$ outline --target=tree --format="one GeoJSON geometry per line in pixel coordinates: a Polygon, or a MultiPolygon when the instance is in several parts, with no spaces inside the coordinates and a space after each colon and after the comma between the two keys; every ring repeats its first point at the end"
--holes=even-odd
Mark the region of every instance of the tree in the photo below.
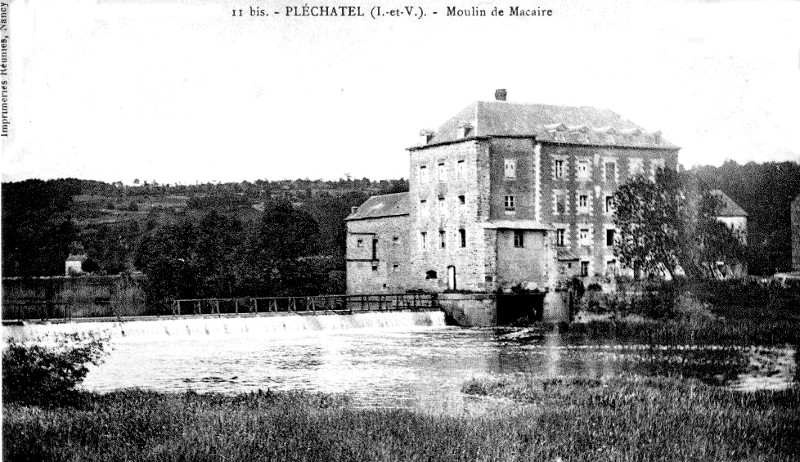
{"type": "Polygon", "coordinates": [[[615,225],[619,231],[619,238],[615,240],[615,253],[623,264],[633,269],[637,278],[643,273],[653,274],[667,272],[672,278],[678,265],[678,255],[680,232],[678,216],[679,202],[679,181],[676,172],[670,169],[662,169],[657,173],[655,183],[640,176],[619,187],[613,197],[615,225]]]}
{"type": "Polygon", "coordinates": [[[286,295],[295,294],[302,272],[297,271],[298,263],[302,258],[315,255],[319,240],[319,226],[310,214],[296,209],[288,202],[280,201],[268,204],[256,228],[251,231],[245,250],[245,263],[241,269],[239,279],[242,286],[248,293],[257,294],[286,295]]]}
{"type": "Polygon", "coordinates": [[[649,274],[668,273],[672,278],[679,267],[690,277],[714,277],[717,261],[743,263],[746,251],[742,237],[717,219],[722,203],[709,189],[692,174],[680,174],[668,168],[657,173],[655,182],[639,177],[620,187],[614,196],[615,215],[614,220],[620,234],[615,243],[615,254],[619,256],[622,263],[632,267],[637,278],[643,272],[649,274]]]}
{"type": "Polygon", "coordinates": [[[725,204],[693,175],[688,175],[684,181],[681,197],[681,235],[680,262],[687,275],[698,278],[713,278],[717,276],[717,262],[722,261],[729,265],[746,262],[747,252],[743,236],[717,219],[725,204]]]}

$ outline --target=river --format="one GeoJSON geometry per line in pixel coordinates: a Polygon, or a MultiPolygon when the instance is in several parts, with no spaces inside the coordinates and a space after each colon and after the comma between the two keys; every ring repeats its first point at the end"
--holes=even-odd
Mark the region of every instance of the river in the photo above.
{"type": "MultiPolygon", "coordinates": [[[[565,344],[558,333],[539,333],[521,329],[469,329],[446,326],[440,315],[376,313],[353,319],[339,316],[198,320],[170,324],[167,320],[116,325],[112,341],[113,350],[101,366],[92,368],[82,387],[102,392],[131,387],[164,391],[185,391],[233,393],[261,390],[298,390],[348,394],[357,407],[404,408],[438,412],[462,411],[480,407],[479,401],[459,393],[462,384],[470,378],[525,373],[548,377],[563,375],[601,376],[628,372],[642,374],[680,374],[743,390],[785,388],[791,385],[796,372],[795,349],[787,348],[590,344],[565,344]]],[[[102,327],[101,323],[83,326],[83,330],[102,327]]]]}

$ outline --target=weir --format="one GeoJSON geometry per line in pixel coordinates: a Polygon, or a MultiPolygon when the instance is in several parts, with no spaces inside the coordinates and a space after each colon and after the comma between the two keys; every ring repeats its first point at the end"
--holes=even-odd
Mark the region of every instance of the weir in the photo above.
{"type": "Polygon", "coordinates": [[[12,338],[22,341],[42,339],[61,333],[108,332],[113,339],[151,339],[155,337],[195,338],[213,336],[250,336],[263,337],[283,333],[314,331],[329,331],[355,329],[382,329],[445,326],[445,315],[439,310],[368,312],[347,314],[331,313],[304,314],[280,313],[246,316],[182,317],[97,321],[91,320],[50,323],[44,322],[33,322],[6,323],[3,327],[3,340],[7,341],[12,338]]]}

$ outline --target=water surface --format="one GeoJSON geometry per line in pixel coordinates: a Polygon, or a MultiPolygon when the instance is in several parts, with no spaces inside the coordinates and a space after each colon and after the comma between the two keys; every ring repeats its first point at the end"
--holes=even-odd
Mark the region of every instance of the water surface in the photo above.
{"type": "Polygon", "coordinates": [[[300,390],[349,394],[356,406],[409,408],[433,411],[456,411],[475,407],[475,400],[460,393],[460,386],[470,378],[505,374],[526,373],[542,376],[581,375],[597,377],[625,372],[695,377],[720,385],[743,389],[784,388],[791,384],[796,367],[794,350],[775,348],[739,348],[716,346],[695,347],[650,345],[565,344],[558,334],[531,334],[518,330],[474,329],[440,326],[403,325],[374,328],[256,332],[213,332],[183,335],[114,336],[114,350],[103,365],[92,370],[83,385],[90,390],[105,391],[133,387],[163,391],[184,391],[236,393],[261,389],[300,390]]]}

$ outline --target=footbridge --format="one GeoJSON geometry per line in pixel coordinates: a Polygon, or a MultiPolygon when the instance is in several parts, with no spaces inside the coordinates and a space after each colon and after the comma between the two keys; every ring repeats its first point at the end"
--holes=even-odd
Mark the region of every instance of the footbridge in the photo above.
{"type": "Polygon", "coordinates": [[[404,311],[436,310],[440,309],[436,294],[422,293],[405,293],[401,294],[373,294],[261,297],[214,298],[192,299],[177,299],[173,301],[171,307],[173,315],[255,314],[262,313],[323,313],[327,312],[346,313],[377,311],[404,311]]]}

